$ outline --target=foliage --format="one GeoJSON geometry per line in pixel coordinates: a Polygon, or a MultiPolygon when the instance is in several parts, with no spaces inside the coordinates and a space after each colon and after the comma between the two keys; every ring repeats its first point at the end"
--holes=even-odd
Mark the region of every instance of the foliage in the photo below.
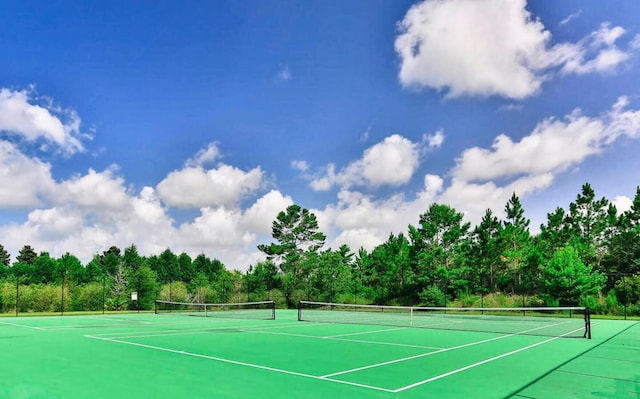
{"type": "Polygon", "coordinates": [[[439,307],[446,306],[447,302],[446,297],[442,290],[436,285],[432,285],[425,288],[419,295],[421,305],[426,306],[435,306],[439,307]]]}
{"type": "Polygon", "coordinates": [[[639,304],[640,302],[640,275],[633,275],[624,277],[616,282],[615,286],[615,290],[616,296],[620,304],[626,305],[639,304]]]}
{"type": "Polygon", "coordinates": [[[568,245],[555,251],[553,256],[543,267],[540,281],[543,293],[558,300],[561,305],[576,305],[580,297],[587,295],[592,295],[598,292],[606,279],[601,274],[592,271],[592,268],[584,264],[578,252],[574,247],[568,245]]]}
{"type": "Polygon", "coordinates": [[[86,310],[95,311],[103,309],[103,303],[105,292],[102,283],[92,282],[76,287],[71,294],[71,310],[86,310]]]}

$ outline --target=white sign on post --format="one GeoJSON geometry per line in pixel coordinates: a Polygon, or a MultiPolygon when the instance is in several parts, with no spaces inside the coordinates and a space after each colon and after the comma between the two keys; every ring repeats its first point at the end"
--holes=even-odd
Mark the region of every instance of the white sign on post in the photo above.
{"type": "Polygon", "coordinates": [[[136,292],[131,292],[131,300],[133,301],[137,301],[138,299],[138,293],[136,292]]]}

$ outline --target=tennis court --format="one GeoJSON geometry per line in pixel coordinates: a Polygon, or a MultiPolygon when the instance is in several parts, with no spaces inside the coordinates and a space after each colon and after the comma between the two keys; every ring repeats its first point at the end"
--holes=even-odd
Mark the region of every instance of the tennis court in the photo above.
{"type": "Polygon", "coordinates": [[[632,321],[591,320],[592,339],[486,332],[461,331],[384,325],[299,321],[296,310],[276,310],[276,320],[206,317],[191,317],[187,314],[113,314],[86,316],[44,317],[0,317],[0,398],[323,398],[522,398],[640,397],[640,324],[632,321]]]}

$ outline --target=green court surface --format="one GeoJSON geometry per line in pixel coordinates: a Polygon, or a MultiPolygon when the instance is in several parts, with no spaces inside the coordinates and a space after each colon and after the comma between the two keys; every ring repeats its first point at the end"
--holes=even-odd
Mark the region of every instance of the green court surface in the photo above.
{"type": "Polygon", "coordinates": [[[0,317],[0,398],[84,398],[320,398],[324,399],[357,398],[409,399],[414,398],[640,398],[640,323],[630,321],[592,320],[593,339],[547,337],[365,325],[298,322],[295,311],[277,310],[276,320],[246,320],[146,314],[114,314],[87,316],[43,317],[0,317]]]}

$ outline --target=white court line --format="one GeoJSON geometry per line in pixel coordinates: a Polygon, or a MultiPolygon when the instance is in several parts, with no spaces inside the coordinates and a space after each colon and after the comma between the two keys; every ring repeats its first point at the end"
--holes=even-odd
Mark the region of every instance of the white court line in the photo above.
{"type": "Polygon", "coordinates": [[[153,324],[153,322],[132,318],[131,319],[122,317],[102,316],[86,316],[87,319],[98,320],[113,320],[127,323],[136,324],[153,324]]]}
{"type": "Polygon", "coordinates": [[[577,328],[576,330],[563,334],[559,336],[550,338],[546,340],[532,344],[522,348],[487,359],[475,363],[428,379],[394,390],[393,389],[393,393],[397,393],[449,376],[487,363],[512,355],[532,348],[558,339],[570,334],[582,330],[577,328]]]}
{"type": "Polygon", "coordinates": [[[323,337],[311,335],[288,333],[277,332],[269,331],[252,331],[250,330],[246,332],[254,332],[260,334],[264,334],[279,335],[297,337],[313,339],[326,340],[334,340],[338,341],[359,343],[380,345],[387,346],[391,346],[406,347],[422,349],[433,349],[438,350],[444,348],[438,347],[406,344],[394,343],[379,341],[360,340],[354,339],[337,338],[329,337],[323,337]]]}
{"type": "Polygon", "coordinates": [[[408,329],[410,327],[403,327],[399,328],[396,328],[379,330],[367,331],[358,332],[343,334],[324,336],[321,338],[333,338],[349,336],[358,335],[377,333],[380,332],[395,331],[408,329]]]}
{"type": "MultiPolygon", "coordinates": [[[[62,325],[45,327],[44,329],[54,331],[61,330],[85,328],[89,329],[96,327],[120,327],[125,326],[129,327],[142,326],[163,326],[186,325],[191,325],[202,324],[206,322],[204,318],[202,319],[195,319],[183,321],[151,322],[153,323],[124,323],[102,324],[80,324],[68,326],[62,325]]],[[[218,318],[220,319],[215,319],[217,324],[229,323],[239,321],[236,319],[226,319],[218,318]]],[[[128,334],[126,333],[113,333],[116,334],[128,334]]],[[[77,316],[81,318],[85,316],[77,316]]]]}
{"type": "Polygon", "coordinates": [[[336,380],[288,370],[238,361],[217,357],[190,352],[155,346],[115,339],[86,336],[86,337],[100,340],[128,345],[130,345],[182,355],[189,356],[211,360],[242,366],[254,368],[291,375],[318,380],[322,380],[349,385],[391,393],[393,393],[393,390],[374,386],[346,381],[336,380]]]}
{"type": "Polygon", "coordinates": [[[25,328],[30,329],[41,330],[45,330],[45,329],[41,327],[37,327],[19,324],[15,323],[5,322],[0,322],[0,324],[17,327],[25,328]]]}
{"type": "MultiPolygon", "coordinates": [[[[326,375],[322,377],[333,377],[333,376],[346,374],[363,370],[411,360],[419,358],[459,349],[480,344],[514,336],[525,333],[541,329],[544,327],[538,327],[533,329],[522,331],[517,334],[510,334],[491,338],[483,340],[465,344],[421,354],[379,363],[361,367],[342,371],[326,375]]],[[[579,329],[566,334],[566,335],[579,330],[579,329]]],[[[563,322],[558,324],[564,324],[563,322]]]]}
{"type": "Polygon", "coordinates": [[[98,334],[93,335],[88,333],[85,337],[96,338],[103,338],[108,339],[108,337],[123,339],[157,337],[161,336],[166,337],[196,334],[215,333],[217,330],[222,331],[229,329],[233,329],[239,332],[253,332],[259,330],[265,330],[275,328],[284,328],[296,326],[297,324],[264,327],[260,328],[263,324],[257,325],[228,326],[212,327],[183,330],[167,330],[155,332],[144,331],[98,334]]]}

